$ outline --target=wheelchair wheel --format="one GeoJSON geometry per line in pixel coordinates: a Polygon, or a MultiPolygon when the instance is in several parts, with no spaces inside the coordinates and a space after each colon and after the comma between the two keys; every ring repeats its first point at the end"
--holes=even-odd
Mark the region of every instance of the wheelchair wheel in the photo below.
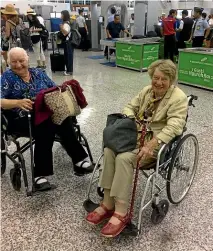
{"type": "Polygon", "coordinates": [[[12,185],[14,189],[14,190],[19,191],[20,191],[21,187],[21,168],[20,170],[19,165],[15,165],[15,167],[14,168],[10,170],[10,178],[12,185]]]}
{"type": "Polygon", "coordinates": [[[177,147],[174,152],[168,172],[167,181],[167,193],[169,201],[173,204],[178,204],[184,199],[188,192],[192,184],[196,171],[198,163],[199,148],[198,143],[196,136],[192,134],[188,134],[183,137],[180,141],[177,147]]]}
{"type": "Polygon", "coordinates": [[[98,195],[102,198],[104,197],[104,189],[100,187],[97,187],[97,191],[98,195]]]}
{"type": "Polygon", "coordinates": [[[165,217],[168,211],[169,207],[169,202],[167,200],[164,200],[160,201],[158,205],[153,206],[153,210],[152,212],[151,219],[152,223],[156,225],[157,224],[161,223],[165,217]]]}
{"type": "Polygon", "coordinates": [[[5,173],[6,169],[6,149],[4,139],[1,139],[1,176],[5,173]]]}

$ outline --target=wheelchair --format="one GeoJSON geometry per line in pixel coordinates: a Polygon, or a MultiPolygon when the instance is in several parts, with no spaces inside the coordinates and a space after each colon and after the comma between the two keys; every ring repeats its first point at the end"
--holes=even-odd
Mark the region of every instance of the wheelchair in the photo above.
{"type": "MultiPolygon", "coordinates": [[[[142,197],[140,201],[140,207],[136,224],[130,222],[122,232],[125,235],[136,236],[141,233],[142,219],[142,215],[147,207],[151,205],[152,209],[151,220],[153,224],[158,224],[162,222],[166,215],[169,209],[169,202],[172,204],[179,204],[186,196],[193,182],[198,164],[199,154],[199,148],[198,141],[195,135],[191,134],[184,134],[188,129],[185,127],[182,135],[175,137],[172,141],[167,144],[163,144],[159,150],[156,162],[152,166],[147,169],[139,169],[147,180],[145,186],[142,197]],[[160,200],[160,194],[164,191],[166,191],[168,200],[160,200]],[[147,203],[148,192],[151,184],[151,198],[147,203]],[[163,186],[158,184],[160,176],[164,182],[163,186]]],[[[99,206],[99,203],[94,202],[91,198],[91,192],[94,184],[97,193],[101,199],[104,197],[104,191],[101,187],[97,186],[97,182],[99,179],[101,172],[100,164],[103,158],[104,154],[101,154],[93,171],[87,192],[86,199],[83,204],[84,207],[87,212],[91,212],[99,206]],[[99,175],[96,175],[97,171],[99,175]]],[[[195,107],[193,101],[198,99],[198,97],[191,94],[188,98],[188,107],[192,106],[195,107]]],[[[188,119],[188,115],[187,114],[186,123],[188,119]]]]}
{"type": "MultiPolygon", "coordinates": [[[[31,119],[31,114],[29,113],[27,114],[28,118],[29,130],[29,135],[21,135],[16,133],[10,135],[7,129],[8,122],[6,117],[1,110],[1,177],[5,173],[6,169],[7,158],[14,164],[14,168],[10,169],[10,179],[13,187],[16,191],[20,191],[21,187],[21,175],[23,175],[23,180],[26,193],[27,196],[31,196],[38,191],[35,190],[34,169],[34,160],[33,156],[34,152],[33,147],[35,141],[32,136],[31,119]],[[32,184],[30,187],[26,169],[25,160],[23,154],[30,148],[31,170],[31,174],[32,184]],[[11,154],[8,152],[8,148],[13,141],[15,145],[16,150],[11,154]],[[29,138],[29,141],[21,146],[19,139],[25,137],[29,138]]],[[[76,117],[73,117],[73,123],[77,138],[82,145],[86,148],[89,158],[92,164],[95,165],[87,139],[81,131],[80,126],[77,121],[76,117]]],[[[55,138],[55,142],[61,143],[60,137],[56,135],[55,138]]],[[[56,188],[53,184],[52,189],[56,188]]]]}

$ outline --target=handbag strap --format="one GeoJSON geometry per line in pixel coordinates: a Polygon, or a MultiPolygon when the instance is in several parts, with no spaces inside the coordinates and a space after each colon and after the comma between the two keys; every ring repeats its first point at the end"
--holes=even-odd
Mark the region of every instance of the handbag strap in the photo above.
{"type": "Polygon", "coordinates": [[[75,101],[77,102],[75,94],[73,92],[72,88],[68,85],[65,86],[69,89],[72,96],[75,101]]]}
{"type": "MultiPolygon", "coordinates": [[[[133,217],[134,205],[136,193],[136,191],[138,179],[140,167],[140,159],[137,161],[137,165],[135,173],[133,188],[132,192],[132,196],[130,206],[129,213],[128,217],[130,222],[133,217]]],[[[140,149],[144,146],[146,133],[147,127],[147,123],[143,123],[142,128],[142,130],[140,140],[140,149]]]]}

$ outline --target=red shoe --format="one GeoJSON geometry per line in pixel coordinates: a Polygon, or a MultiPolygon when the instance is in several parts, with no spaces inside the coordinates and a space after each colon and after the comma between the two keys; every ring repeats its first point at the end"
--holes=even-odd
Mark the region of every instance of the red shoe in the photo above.
{"type": "Polygon", "coordinates": [[[128,213],[127,215],[123,217],[115,213],[112,215],[121,221],[118,225],[115,225],[109,222],[105,225],[101,231],[101,235],[105,237],[111,238],[115,237],[121,233],[128,223],[129,221],[129,217],[128,213]]]}
{"type": "Polygon", "coordinates": [[[105,213],[102,215],[101,216],[98,212],[94,211],[88,214],[86,218],[86,221],[91,224],[93,225],[97,225],[104,221],[106,219],[111,218],[114,212],[114,210],[108,210],[104,204],[103,203],[99,206],[102,207],[104,209],[105,213]]]}

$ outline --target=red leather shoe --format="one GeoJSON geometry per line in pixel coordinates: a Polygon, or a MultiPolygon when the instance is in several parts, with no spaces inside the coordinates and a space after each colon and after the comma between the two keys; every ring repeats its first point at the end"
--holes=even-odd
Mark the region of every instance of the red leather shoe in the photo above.
{"type": "Polygon", "coordinates": [[[114,210],[108,210],[106,206],[103,203],[99,206],[102,207],[104,209],[105,213],[102,215],[101,216],[98,212],[94,211],[88,214],[86,218],[86,221],[91,224],[93,225],[97,225],[104,221],[106,219],[111,218],[114,212],[114,210]]]}
{"type": "Polygon", "coordinates": [[[112,215],[121,221],[118,225],[115,225],[109,222],[105,225],[101,231],[101,235],[105,237],[111,238],[115,237],[121,233],[128,223],[129,221],[129,217],[128,213],[127,215],[123,217],[115,213],[112,215]]]}

